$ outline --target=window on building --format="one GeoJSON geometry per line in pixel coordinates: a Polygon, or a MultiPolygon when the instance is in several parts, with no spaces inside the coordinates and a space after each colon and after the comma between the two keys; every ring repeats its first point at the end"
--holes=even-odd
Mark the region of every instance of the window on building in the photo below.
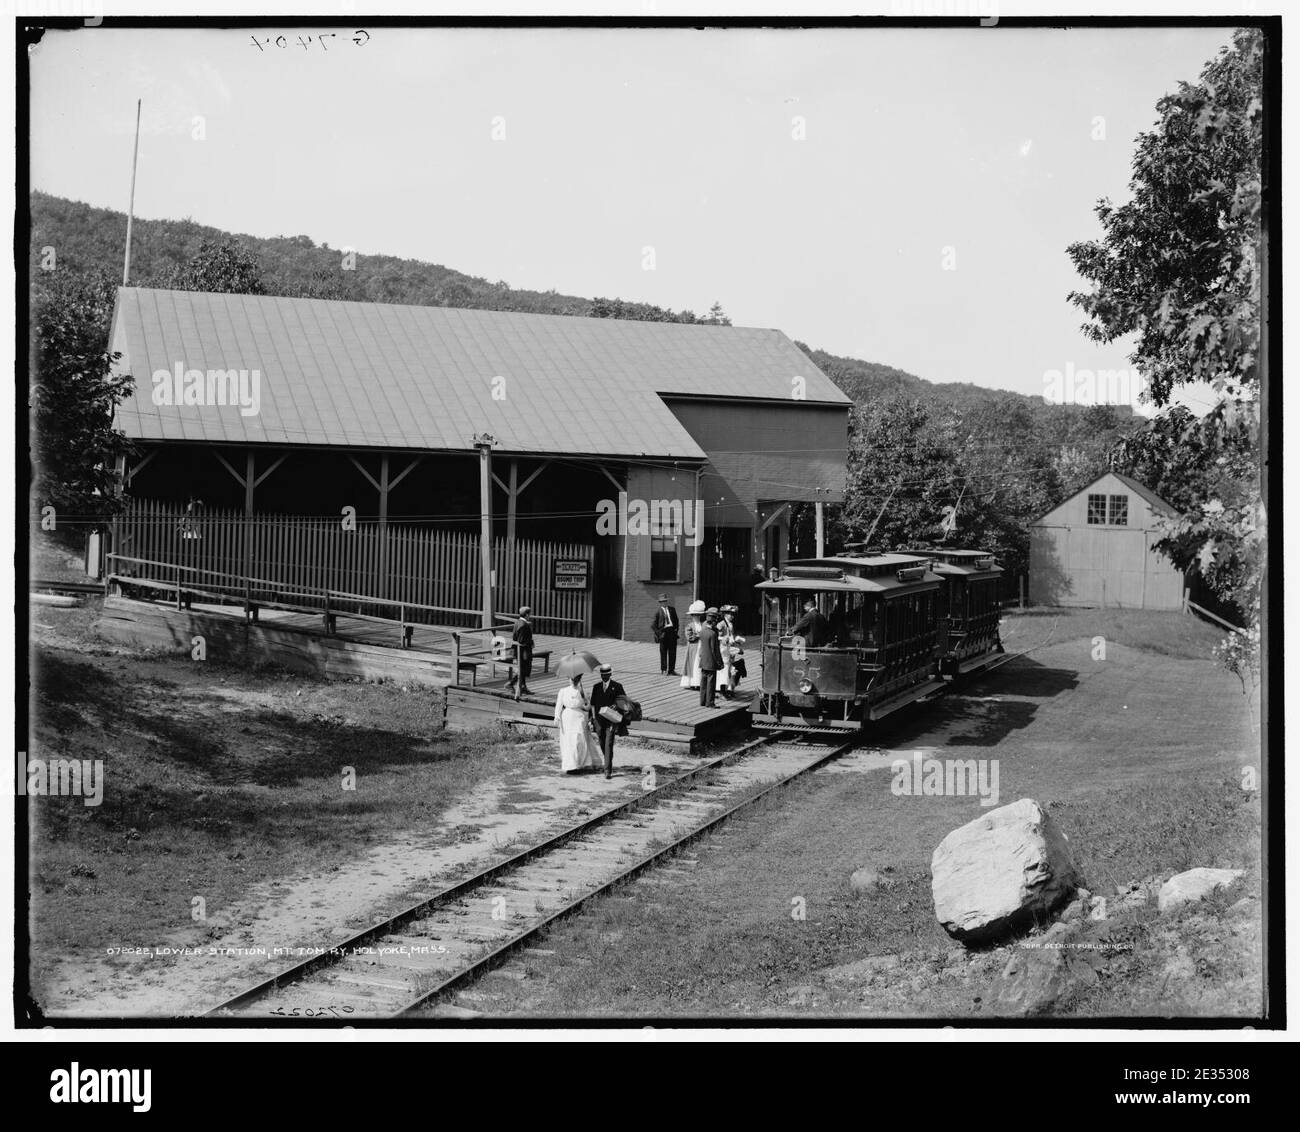
{"type": "Polygon", "coordinates": [[[1114,525],[1127,525],[1128,505],[1128,495],[1110,495],[1109,500],[1109,524],[1114,525]]]}
{"type": "Polygon", "coordinates": [[[678,574],[679,536],[653,536],[651,540],[651,581],[660,582],[675,582],[679,580],[678,574]]]}
{"type": "Polygon", "coordinates": [[[1089,494],[1087,498],[1087,524],[1092,525],[1102,525],[1106,523],[1107,497],[1103,494],[1089,494]]]}

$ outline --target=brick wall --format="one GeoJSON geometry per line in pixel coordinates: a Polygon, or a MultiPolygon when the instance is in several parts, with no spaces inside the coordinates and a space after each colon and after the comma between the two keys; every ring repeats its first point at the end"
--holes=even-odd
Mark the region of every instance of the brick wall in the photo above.
{"type": "Polygon", "coordinates": [[[659,593],[668,593],[681,624],[685,624],[687,617],[686,611],[692,600],[693,584],[689,582],[673,585],[658,583],[647,583],[632,579],[625,585],[624,626],[624,639],[634,641],[653,641],[652,621],[659,604],[657,598],[659,593]]]}

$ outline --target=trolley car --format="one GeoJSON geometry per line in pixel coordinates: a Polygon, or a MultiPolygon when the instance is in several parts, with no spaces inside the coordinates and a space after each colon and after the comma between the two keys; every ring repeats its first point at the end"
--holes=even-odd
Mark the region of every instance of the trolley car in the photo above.
{"type": "Polygon", "coordinates": [[[906,552],[929,558],[930,570],[946,582],[940,593],[938,612],[941,646],[939,660],[939,675],[953,678],[976,671],[988,665],[1005,652],[1000,639],[1001,604],[999,590],[1003,569],[996,564],[994,556],[985,551],[942,548],[918,548],[906,552]]]}
{"type": "Polygon", "coordinates": [[[751,706],[754,726],[836,731],[857,729],[945,686],[936,669],[940,647],[938,605],[945,582],[930,568],[927,556],[866,553],[789,562],[778,579],[757,584],[763,615],[761,652],[762,674],[760,693],[751,706]],[[811,601],[817,615],[805,618],[805,605],[811,601]]]}

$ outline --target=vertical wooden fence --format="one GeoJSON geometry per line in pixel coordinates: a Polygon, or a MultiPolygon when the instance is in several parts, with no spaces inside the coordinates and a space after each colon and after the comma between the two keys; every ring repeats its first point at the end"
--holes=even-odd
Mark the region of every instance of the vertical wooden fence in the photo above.
{"type": "MultiPolygon", "coordinates": [[[[456,627],[479,625],[482,590],[478,534],[391,521],[386,525],[359,521],[349,530],[339,520],[258,513],[248,519],[240,512],[204,508],[191,515],[179,504],[137,499],[119,518],[115,555],[161,564],[168,569],[124,562],[116,572],[171,583],[176,566],[185,569],[197,587],[242,596],[247,582],[255,592],[265,590],[264,582],[287,590],[326,591],[440,608],[439,614],[413,618],[456,627]],[[251,580],[244,572],[246,539],[253,543],[251,580]]],[[[510,563],[505,538],[494,539],[494,608],[498,615],[512,615],[521,603],[531,605],[537,631],[569,635],[588,635],[590,623],[590,592],[552,589],[552,562],[557,558],[585,559],[590,576],[594,551],[592,545],[519,539],[510,563]]],[[[379,604],[366,611],[386,617],[379,604]]]]}

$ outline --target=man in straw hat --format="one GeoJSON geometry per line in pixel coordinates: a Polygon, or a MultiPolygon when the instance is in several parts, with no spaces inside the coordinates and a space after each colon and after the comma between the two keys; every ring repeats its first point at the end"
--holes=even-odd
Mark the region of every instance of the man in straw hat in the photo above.
{"type": "Polygon", "coordinates": [[[619,734],[627,734],[626,721],[621,718],[617,722],[601,713],[606,709],[621,716],[615,702],[626,696],[623,686],[612,678],[612,666],[606,663],[599,666],[599,681],[593,686],[590,697],[592,719],[598,743],[602,752],[606,779],[611,779],[612,773],[615,737],[619,734]]]}

